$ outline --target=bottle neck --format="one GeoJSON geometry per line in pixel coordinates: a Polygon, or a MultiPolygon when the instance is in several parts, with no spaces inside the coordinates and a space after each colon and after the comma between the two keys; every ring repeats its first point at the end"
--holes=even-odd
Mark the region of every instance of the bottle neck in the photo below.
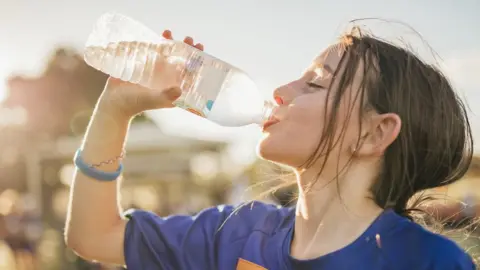
{"type": "Polygon", "coordinates": [[[262,111],[262,112],[256,119],[255,123],[259,125],[262,125],[271,118],[273,111],[277,105],[273,102],[271,101],[265,101],[264,104],[262,111]]]}

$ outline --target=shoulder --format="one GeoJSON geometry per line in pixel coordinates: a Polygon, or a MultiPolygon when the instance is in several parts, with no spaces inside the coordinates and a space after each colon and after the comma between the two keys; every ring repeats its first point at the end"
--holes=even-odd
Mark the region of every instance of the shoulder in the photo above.
{"type": "Polygon", "coordinates": [[[132,210],[126,211],[125,216],[134,223],[140,222],[154,227],[161,226],[167,226],[171,224],[176,227],[181,226],[183,223],[201,225],[200,227],[221,231],[231,231],[233,230],[246,232],[256,230],[270,232],[285,224],[287,219],[291,216],[292,209],[280,207],[279,206],[258,201],[250,201],[237,206],[233,205],[220,205],[205,209],[193,216],[189,216],[175,215],[167,217],[160,217],[153,213],[146,211],[132,210]]]}
{"type": "Polygon", "coordinates": [[[293,222],[292,208],[286,208],[258,201],[252,201],[236,206],[224,206],[229,208],[229,215],[225,220],[221,230],[245,230],[245,235],[252,231],[260,231],[268,234],[272,233],[278,229],[287,226],[292,220],[293,222]]]}
{"type": "Polygon", "coordinates": [[[472,258],[454,241],[442,235],[430,231],[418,224],[407,220],[403,220],[393,228],[391,232],[386,234],[385,241],[395,242],[394,246],[387,243],[386,244],[393,251],[402,257],[410,259],[403,262],[416,269],[447,269],[470,270],[475,268],[472,258]]]}
{"type": "Polygon", "coordinates": [[[146,211],[127,211],[126,216],[129,220],[125,231],[124,252],[127,266],[132,269],[232,269],[236,262],[246,240],[255,232],[273,233],[286,219],[290,210],[265,203],[255,201],[238,206],[222,205],[206,209],[193,216],[177,215],[166,217],[161,217],[146,211]],[[221,256],[210,256],[223,250],[227,252],[221,256]]]}
{"type": "Polygon", "coordinates": [[[475,269],[473,260],[465,250],[452,240],[442,235],[431,232],[421,228],[422,234],[425,241],[423,248],[424,248],[427,256],[431,260],[432,264],[439,269],[455,269],[468,270],[475,269]]]}

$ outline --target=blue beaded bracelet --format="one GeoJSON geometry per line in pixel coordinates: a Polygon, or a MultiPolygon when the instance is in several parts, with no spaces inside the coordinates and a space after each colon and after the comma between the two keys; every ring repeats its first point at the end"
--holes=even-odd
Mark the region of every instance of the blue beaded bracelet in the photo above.
{"type": "Polygon", "coordinates": [[[84,162],[81,156],[81,150],[79,149],[76,153],[74,159],[74,163],[80,172],[87,176],[96,180],[103,181],[111,181],[115,180],[119,177],[123,170],[123,166],[121,163],[118,168],[115,172],[107,172],[101,171],[88,164],[84,162]]]}

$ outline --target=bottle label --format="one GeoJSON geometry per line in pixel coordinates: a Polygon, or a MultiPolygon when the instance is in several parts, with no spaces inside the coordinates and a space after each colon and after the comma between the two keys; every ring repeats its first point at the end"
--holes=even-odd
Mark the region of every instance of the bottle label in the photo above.
{"type": "Polygon", "coordinates": [[[186,66],[186,71],[190,73],[192,73],[198,70],[202,66],[203,62],[202,58],[198,56],[194,56],[187,61],[186,66]]]}
{"type": "Polygon", "coordinates": [[[184,79],[182,85],[182,89],[183,93],[181,98],[174,104],[190,112],[202,117],[207,118],[214,105],[215,100],[222,88],[227,78],[229,70],[208,64],[206,64],[203,57],[199,55],[196,55],[189,58],[185,66],[185,70],[184,79]]]}

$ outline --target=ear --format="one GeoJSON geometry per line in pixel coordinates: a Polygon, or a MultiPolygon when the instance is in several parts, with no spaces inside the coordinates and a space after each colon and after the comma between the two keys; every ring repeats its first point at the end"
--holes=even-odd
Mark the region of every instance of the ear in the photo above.
{"type": "Polygon", "coordinates": [[[380,156],[384,153],[388,146],[390,146],[397,137],[401,129],[401,119],[397,114],[393,113],[386,113],[379,115],[372,115],[365,127],[365,131],[362,137],[362,141],[358,148],[355,152],[355,155],[360,156],[380,156]]]}

